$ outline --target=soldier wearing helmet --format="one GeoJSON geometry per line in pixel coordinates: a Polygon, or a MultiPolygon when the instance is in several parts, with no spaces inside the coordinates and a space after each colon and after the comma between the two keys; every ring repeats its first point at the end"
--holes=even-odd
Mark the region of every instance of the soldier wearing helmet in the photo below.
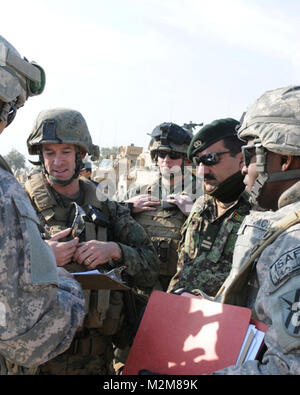
{"type": "Polygon", "coordinates": [[[236,234],[243,219],[249,212],[250,208],[248,197],[244,192],[243,177],[241,173],[242,163],[241,143],[236,134],[236,127],[239,122],[232,118],[225,118],[216,120],[204,126],[193,138],[188,149],[188,155],[197,168],[197,177],[203,179],[205,193],[197,199],[187,220],[182,230],[182,238],[179,248],[178,271],[171,281],[168,292],[178,292],[183,289],[190,292],[199,293],[204,293],[210,296],[214,296],[230,272],[234,245],[236,234]]]}
{"type": "MultiPolygon", "coordinates": [[[[40,365],[66,350],[69,346],[77,329],[82,323],[84,317],[85,301],[79,284],[63,269],[56,267],[55,257],[51,249],[41,237],[39,220],[27,196],[13,176],[2,157],[0,157],[0,194],[1,206],[0,219],[0,243],[1,247],[0,270],[1,275],[0,312],[0,374],[34,374],[40,365]]],[[[12,45],[0,35],[0,133],[12,122],[18,109],[24,105],[29,96],[39,95],[43,91],[45,83],[45,74],[41,67],[22,58],[12,45]]],[[[68,232],[59,233],[50,241],[54,242],[67,234],[68,232]]]]}
{"type": "MultiPolygon", "coordinates": [[[[80,214],[84,224],[80,236],[60,242],[49,241],[56,255],[57,264],[72,272],[80,272],[97,268],[99,271],[106,272],[112,270],[115,275],[122,273],[122,279],[126,278],[134,288],[147,289],[153,285],[158,275],[158,263],[154,248],[145,231],[131,216],[128,209],[108,199],[99,199],[95,186],[91,181],[79,176],[84,157],[88,153],[93,161],[99,154],[99,148],[93,144],[86,122],[80,113],[70,109],[61,108],[42,111],[38,116],[27,141],[29,153],[38,155],[43,171],[30,176],[25,185],[26,190],[32,201],[41,220],[51,235],[68,227],[70,223],[74,223],[73,211],[80,214]]],[[[107,289],[96,290],[88,289],[85,293],[88,308],[83,326],[76,334],[70,348],[64,353],[40,367],[42,374],[113,374],[113,351],[112,340],[127,321],[124,305],[124,292],[107,289]]]]}
{"type": "Polygon", "coordinates": [[[192,132],[183,128],[175,123],[167,123],[165,122],[155,127],[151,134],[151,140],[149,146],[152,161],[156,164],[158,169],[157,178],[150,186],[149,184],[139,185],[133,184],[128,191],[126,203],[131,205],[134,218],[144,227],[150,236],[156,248],[160,261],[160,280],[154,288],[166,291],[171,277],[175,274],[177,265],[177,248],[180,238],[180,230],[193,203],[192,197],[190,197],[195,179],[190,171],[185,171],[185,166],[187,163],[187,149],[192,137],[192,132]]]}
{"type": "Polygon", "coordinates": [[[254,316],[269,326],[265,336],[266,350],[261,361],[249,361],[239,366],[230,367],[215,373],[222,374],[240,374],[281,375],[300,374],[300,290],[299,286],[300,276],[300,263],[299,259],[300,243],[300,116],[299,110],[300,98],[300,86],[290,86],[266,92],[251,105],[242,120],[238,134],[247,144],[242,147],[244,165],[242,171],[245,177],[244,182],[253,202],[259,203],[266,211],[253,211],[245,219],[240,229],[234,252],[232,271],[220,291],[217,299],[225,303],[234,304],[251,308],[254,316]]]}

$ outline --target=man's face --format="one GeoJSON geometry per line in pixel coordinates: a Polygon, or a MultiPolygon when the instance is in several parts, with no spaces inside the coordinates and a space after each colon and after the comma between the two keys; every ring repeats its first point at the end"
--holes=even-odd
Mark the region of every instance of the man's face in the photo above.
{"type": "Polygon", "coordinates": [[[83,169],[82,169],[80,173],[80,175],[88,179],[92,178],[91,177],[91,170],[83,169]]]}
{"type": "MultiPolygon", "coordinates": [[[[251,158],[250,162],[247,167],[245,163],[243,163],[242,174],[246,176],[245,177],[243,181],[246,186],[245,190],[246,190],[249,194],[258,176],[258,174],[256,168],[256,157],[255,148],[251,148],[251,150],[248,150],[248,155],[252,157],[251,158]]],[[[253,140],[249,140],[246,146],[253,146],[254,143],[253,140]]]]}
{"type": "MultiPolygon", "coordinates": [[[[269,209],[276,210],[278,207],[278,201],[279,197],[282,192],[280,186],[283,182],[273,182],[271,183],[266,183],[263,187],[259,196],[257,199],[259,206],[265,209],[269,209]]],[[[250,162],[247,167],[245,163],[243,165],[242,172],[245,176],[243,183],[247,186],[245,189],[249,194],[258,176],[258,173],[256,167],[256,159],[255,148],[248,149],[248,154],[251,158],[250,162]]],[[[267,173],[272,173],[281,171],[281,155],[276,154],[271,152],[267,152],[267,159],[266,169],[267,173]]],[[[247,146],[253,146],[254,142],[252,139],[247,142],[247,146]]]]}
{"type": "Polygon", "coordinates": [[[223,140],[221,140],[213,144],[202,151],[197,153],[196,156],[199,157],[213,153],[226,152],[226,153],[218,155],[219,160],[218,163],[212,165],[208,165],[200,163],[197,169],[197,176],[203,178],[204,189],[206,193],[211,193],[218,187],[220,183],[224,181],[231,176],[241,170],[242,166],[242,155],[243,154],[239,153],[232,157],[225,146],[223,140]]]}
{"type": "Polygon", "coordinates": [[[159,166],[161,174],[166,177],[170,177],[171,174],[174,174],[174,176],[178,175],[182,173],[182,171],[181,167],[183,162],[183,158],[181,157],[173,159],[171,158],[174,156],[179,156],[177,153],[165,151],[158,151],[158,155],[157,164],[159,166]]]}
{"type": "Polygon", "coordinates": [[[42,144],[42,150],[45,167],[48,173],[55,178],[63,181],[68,180],[74,175],[75,169],[76,163],[75,165],[76,153],[75,146],[72,144],[42,144]]]}

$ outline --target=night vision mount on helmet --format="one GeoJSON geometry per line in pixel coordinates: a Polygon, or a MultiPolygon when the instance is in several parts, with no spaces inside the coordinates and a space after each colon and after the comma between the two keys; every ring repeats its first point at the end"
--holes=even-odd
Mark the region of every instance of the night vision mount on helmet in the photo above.
{"type": "Polygon", "coordinates": [[[0,115],[0,121],[5,121],[7,118],[7,126],[11,123],[15,115],[18,108],[22,107],[29,96],[35,96],[41,94],[44,89],[46,81],[45,73],[41,66],[40,66],[34,62],[30,62],[25,58],[22,59],[16,49],[1,36],[0,37],[0,99],[3,103],[0,115]]]}
{"type": "Polygon", "coordinates": [[[149,148],[152,160],[155,158],[157,151],[161,150],[182,153],[184,158],[186,156],[188,147],[191,141],[193,135],[192,132],[177,125],[173,123],[163,123],[154,128],[151,134],[151,140],[149,146],[149,148]]]}

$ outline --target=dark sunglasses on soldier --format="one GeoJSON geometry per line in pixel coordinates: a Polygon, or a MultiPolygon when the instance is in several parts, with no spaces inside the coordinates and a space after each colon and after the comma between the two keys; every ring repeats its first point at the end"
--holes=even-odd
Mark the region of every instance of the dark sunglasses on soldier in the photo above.
{"type": "Polygon", "coordinates": [[[256,147],[259,145],[246,145],[241,147],[241,149],[242,149],[243,161],[246,167],[248,167],[250,164],[251,160],[256,154],[256,147]]]}
{"type": "Polygon", "coordinates": [[[193,163],[195,166],[199,166],[201,162],[203,165],[210,166],[218,164],[220,160],[220,156],[227,153],[230,153],[230,151],[225,151],[221,152],[214,152],[206,154],[201,156],[197,156],[193,157],[193,163]]]}
{"type": "Polygon", "coordinates": [[[181,153],[169,151],[163,151],[159,150],[157,153],[158,157],[161,157],[159,158],[163,159],[168,155],[171,160],[175,160],[178,159],[183,158],[183,155],[181,153]]]}

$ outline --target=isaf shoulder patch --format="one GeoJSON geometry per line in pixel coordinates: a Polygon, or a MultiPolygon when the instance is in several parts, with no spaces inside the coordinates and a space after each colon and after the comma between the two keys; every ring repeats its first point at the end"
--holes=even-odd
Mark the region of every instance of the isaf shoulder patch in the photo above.
{"type": "Polygon", "coordinates": [[[289,292],[281,296],[280,299],[282,310],[282,317],[284,326],[286,330],[289,334],[293,336],[300,337],[300,288],[289,292]]]}
{"type": "Polygon", "coordinates": [[[274,286],[278,286],[279,284],[283,282],[292,274],[299,270],[300,272],[300,247],[298,247],[282,255],[275,263],[271,265],[270,270],[270,277],[272,282],[274,286]]]}

